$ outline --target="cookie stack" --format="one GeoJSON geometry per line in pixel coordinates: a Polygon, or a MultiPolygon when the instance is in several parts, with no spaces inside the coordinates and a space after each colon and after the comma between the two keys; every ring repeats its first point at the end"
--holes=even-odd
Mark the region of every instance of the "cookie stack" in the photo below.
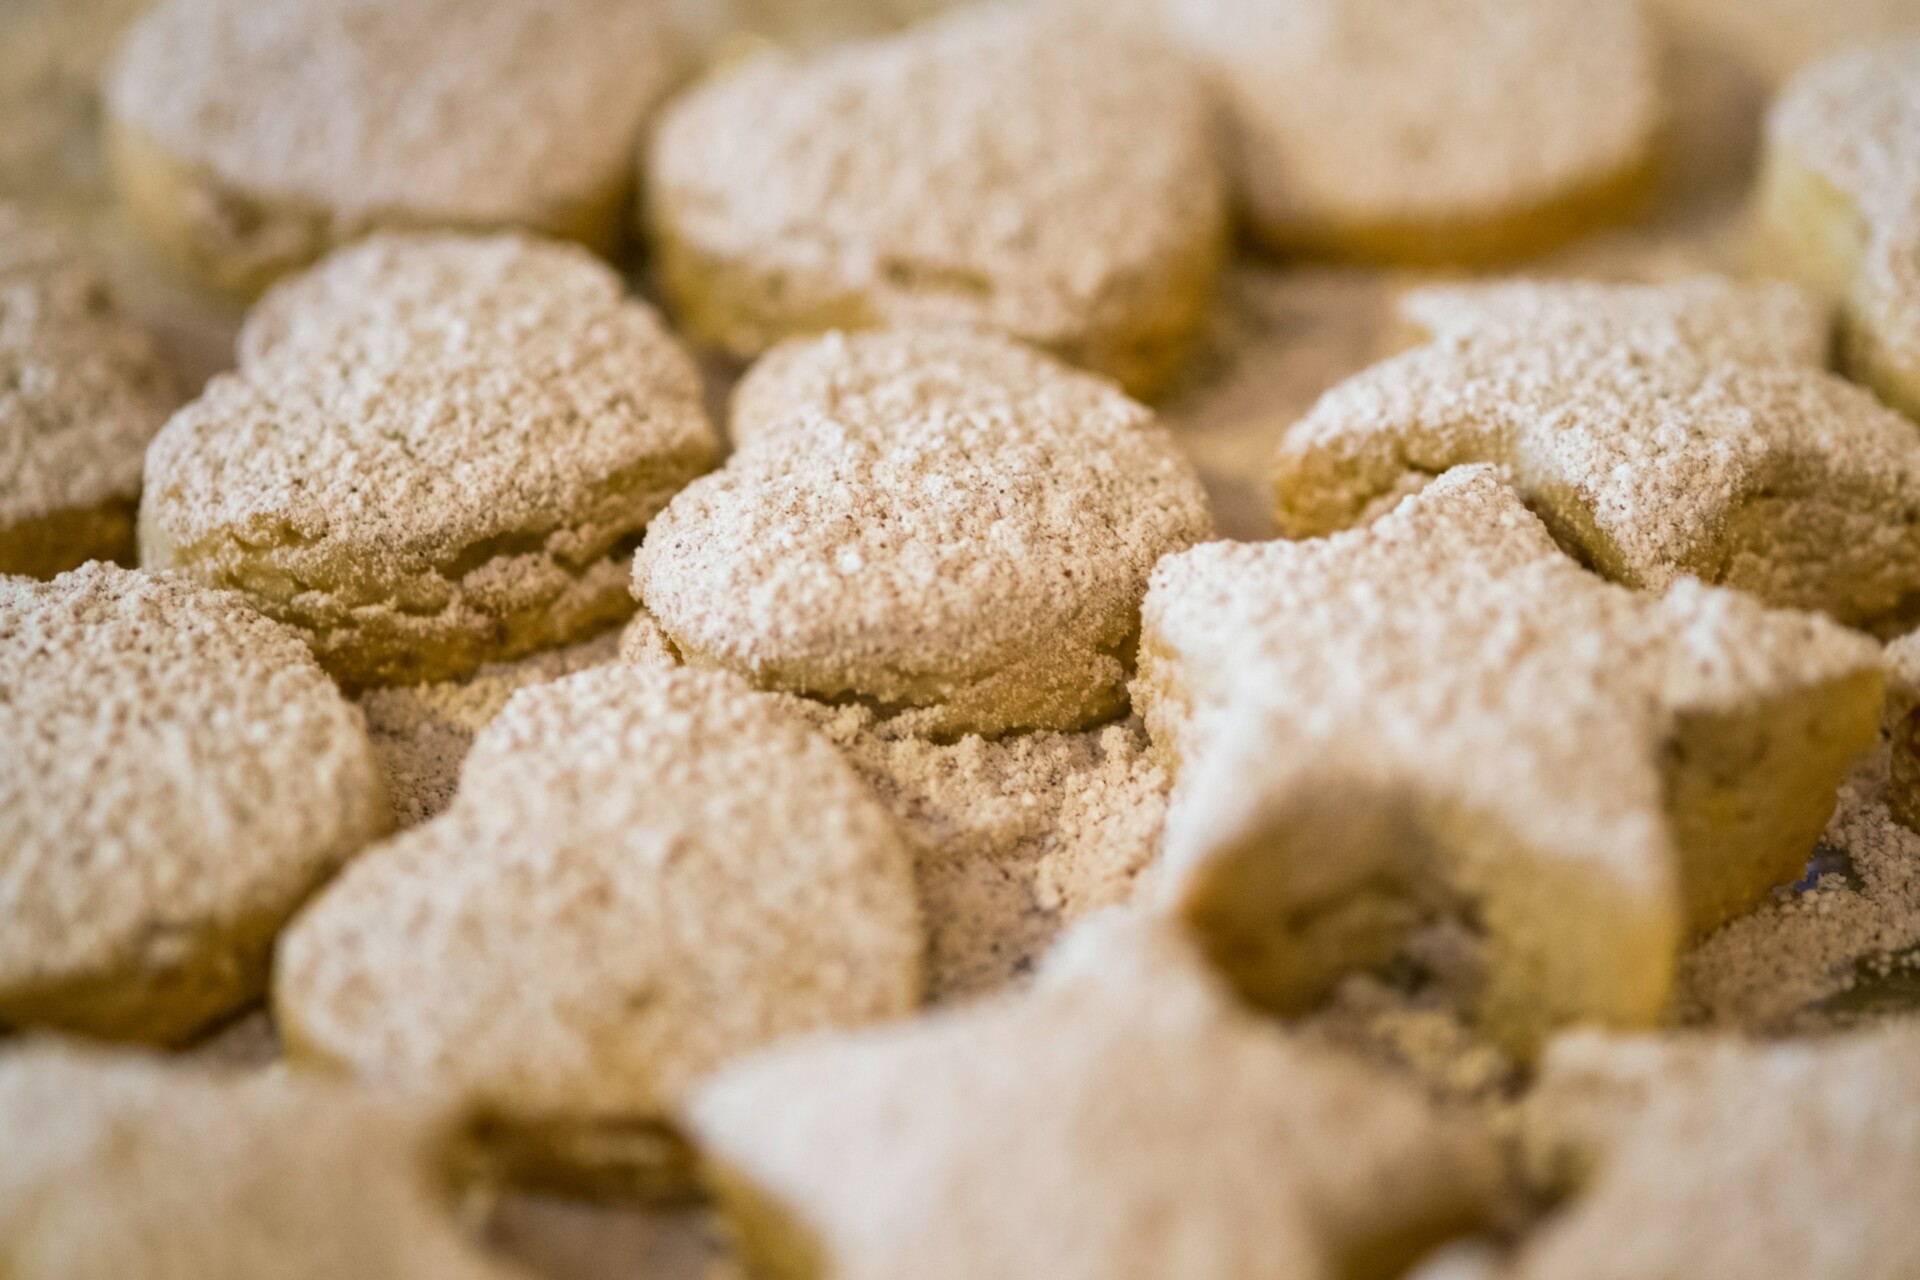
{"type": "Polygon", "coordinates": [[[157,0],[107,67],[98,142],[140,250],[23,201],[0,204],[0,1275],[27,1280],[526,1278],[596,1247],[530,1248],[507,1223],[535,1197],[698,1233],[714,1266],[810,1280],[1899,1277],[1920,1273],[1920,1041],[1899,976],[1920,946],[1919,662],[1920,338],[1920,44],[1883,43],[1807,66],[1717,142],[1722,204],[1686,201],[1700,107],[1667,73],[1706,30],[1678,0],[987,0],[928,17],[867,0],[824,6],[813,39],[774,44],[752,6],[637,0],[157,0]],[[146,328],[155,296],[244,299],[232,365],[191,394],[146,328]]]}

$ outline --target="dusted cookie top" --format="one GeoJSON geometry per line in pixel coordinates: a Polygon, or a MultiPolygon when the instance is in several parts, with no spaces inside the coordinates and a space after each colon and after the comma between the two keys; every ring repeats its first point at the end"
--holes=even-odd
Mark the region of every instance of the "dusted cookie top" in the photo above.
{"type": "Polygon", "coordinates": [[[1412,926],[1465,900],[1488,949],[1480,1013],[1494,1035],[1525,1052],[1551,1027],[1580,1019],[1644,1025],[1661,1015],[1683,933],[1714,927],[1800,875],[1849,766],[1874,740],[1881,689],[1876,645],[1816,615],[1766,611],[1750,598],[1684,580],[1661,597],[1610,585],[1575,564],[1489,467],[1452,471],[1369,527],[1313,541],[1206,545],[1161,563],[1144,606],[1141,669],[1134,693],[1156,742],[1182,769],[1167,836],[1169,899],[1248,993],[1284,1008],[1310,1000],[1348,970],[1385,961],[1412,926]]]}
{"type": "Polygon", "coordinates": [[[511,1280],[519,1271],[490,1261],[460,1235],[446,1175],[454,1134],[451,1116],[298,1075],[226,1076],[153,1058],[38,1045],[0,1053],[0,1132],[7,1136],[7,1159],[0,1163],[0,1270],[20,1280],[461,1280],[511,1280]]]}
{"type": "Polygon", "coordinates": [[[1912,199],[1920,192],[1920,41],[1909,41],[1843,53],[1810,67],[1794,79],[1776,103],[1767,123],[1771,143],[1790,147],[1797,159],[1855,202],[1869,222],[1892,219],[1911,224],[1920,218],[1912,199]]]}
{"type": "Polygon", "coordinates": [[[1845,302],[1848,325],[1846,357],[1850,371],[1908,414],[1920,413],[1920,40],[1842,54],[1807,69],[1787,85],[1768,118],[1766,165],[1759,196],[1763,251],[1771,253],[1764,265],[1805,278],[1845,302]]]}
{"type": "Polygon", "coordinates": [[[1666,286],[1519,283],[1415,292],[1403,306],[1408,319],[1430,331],[1432,342],[1370,368],[1329,391],[1281,440],[1275,478],[1280,526],[1293,537],[1320,534],[1363,521],[1448,467],[1487,460],[1502,464],[1559,538],[1610,579],[1657,590],[1688,576],[1749,591],[1770,604],[1823,610],[1853,624],[1875,620],[1903,605],[1920,584],[1920,437],[1911,423],[1817,363],[1825,348],[1821,315],[1789,286],[1704,279],[1666,286]]]}
{"type": "Polygon", "coordinates": [[[104,279],[76,240],[62,229],[14,204],[0,202],[0,571],[47,577],[95,555],[125,555],[131,548],[129,511],[139,494],[145,446],[178,402],[177,390],[149,340],[114,311],[104,279]],[[106,505],[120,505],[118,545],[59,544],[14,547],[12,536],[29,524],[106,505]]]}
{"type": "Polygon", "coordinates": [[[378,236],[273,291],[256,309],[240,339],[241,370],[217,379],[154,440],[141,521],[146,561],[248,591],[263,610],[307,630],[324,664],[356,684],[439,678],[566,640],[624,614],[616,584],[632,542],[673,491],[711,464],[717,449],[695,365],[647,307],[627,297],[617,276],[581,250],[520,237],[378,236]]]}
{"type": "Polygon", "coordinates": [[[1143,392],[1166,376],[1202,315],[1224,246],[1226,205],[1211,111],[1201,81],[1166,50],[1032,4],[981,5],[885,39],[853,45],[805,63],[772,53],[729,71],[673,104],[659,128],[648,167],[649,223],[660,244],[668,289],[693,332],[743,355],[756,353],[788,334],[873,325],[968,323],[1005,331],[1143,392]]]}
{"type": "Polygon", "coordinates": [[[760,685],[830,699],[855,696],[888,709],[923,708],[926,730],[938,734],[1080,727],[1121,711],[1145,579],[1158,559],[1211,533],[1205,496],[1190,466],[1152,415],[1101,379],[1079,374],[1008,340],[954,331],[886,331],[829,337],[775,351],[735,393],[738,451],[724,469],[684,490],[655,523],[635,561],[635,592],[688,661],[739,670],[760,685]]]}
{"type": "Polygon", "coordinates": [[[340,241],[378,225],[436,223],[463,226],[547,225],[562,209],[593,200],[632,174],[631,151],[645,115],[672,83],[673,63],[659,7],[641,0],[164,0],[134,26],[106,85],[110,110],[183,163],[256,200],[315,206],[328,212],[340,241]]]}
{"type": "Polygon", "coordinates": [[[832,747],[771,700],[723,673],[618,666],[590,671],[519,693],[478,737],[449,812],[357,861],[296,924],[282,947],[275,996],[281,1029],[295,1056],[343,1065],[365,1076],[470,1094],[516,1126],[655,1125],[693,1082],[730,1055],[797,1032],[906,1015],[919,1002],[921,933],[909,854],[890,818],[832,747]]]}
{"type": "Polygon", "coordinates": [[[1510,241],[1533,236],[1523,219],[1630,179],[1647,166],[1661,113],[1656,44],[1637,0],[1301,0],[1164,0],[1160,7],[1168,32],[1212,69],[1231,107],[1242,196],[1256,230],[1282,246],[1355,251],[1372,256],[1450,256],[1453,250],[1499,249],[1499,236],[1475,243],[1475,226],[1502,227],[1510,241]]]}
{"type": "Polygon", "coordinates": [[[1069,936],[1032,990],[895,1027],[784,1047],[728,1067],[696,1095],[689,1118],[708,1155],[722,1207],[733,1213],[749,1257],[769,1274],[803,1274],[802,1263],[839,1280],[959,1280],[991,1275],[1087,1280],[1154,1280],[1175,1275],[1280,1280],[1325,1280],[1361,1272],[1389,1274],[1488,1209],[1498,1177],[1492,1144],[1466,1122],[1442,1115],[1411,1086],[1334,1051],[1292,1039],[1217,990],[1179,939],[1143,920],[1107,919],[1069,936]]]}
{"type": "Polygon", "coordinates": [[[235,596],[96,563],[44,584],[0,577],[0,912],[0,1023],[54,1025],[101,1036],[175,1041],[260,993],[274,932],[308,893],[388,824],[379,778],[362,723],[294,634],[252,612],[235,596]]]}
{"type": "Polygon", "coordinates": [[[1808,1042],[1759,1044],[1729,1038],[1570,1036],[1554,1044],[1523,1114],[1522,1139],[1534,1174],[1568,1197],[1556,1217],[1522,1245],[1511,1274],[1518,1280],[1636,1280],[1653,1275],[1687,1276],[1692,1280],[1740,1280],[1773,1275],[1835,1280],[1909,1275],[1920,1267],[1920,1230],[1911,1208],[1920,1198],[1920,1033],[1907,1026],[1808,1042]]]}

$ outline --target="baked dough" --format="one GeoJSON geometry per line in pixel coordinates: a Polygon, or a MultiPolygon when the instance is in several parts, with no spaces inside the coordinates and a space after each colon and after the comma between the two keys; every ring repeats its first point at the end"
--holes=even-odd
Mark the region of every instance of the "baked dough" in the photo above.
{"type": "Polygon", "coordinates": [[[0,1024],[55,1027],[104,1038],[176,1043],[262,994],[274,935],[307,895],[389,825],[380,779],[361,719],[314,663],[297,636],[251,611],[239,598],[174,580],[93,563],[46,583],[0,576],[0,975],[0,1024]]]}
{"type": "Polygon", "coordinates": [[[1570,1036],[1554,1045],[1522,1113],[1522,1145],[1536,1178],[1567,1200],[1559,1214],[1523,1243],[1511,1271],[1512,1280],[1643,1280],[1651,1276],[1685,1276],[1692,1280],[1742,1280],[1773,1275],[1819,1280],[1907,1276],[1920,1270],[1920,1229],[1911,1210],[1920,1194],[1920,1036],[1909,1026],[1807,1042],[1753,1043],[1730,1037],[1570,1036]]]}
{"type": "Polygon", "coordinates": [[[1160,27],[1210,71],[1227,104],[1241,212],[1258,240],[1281,251],[1396,263],[1455,263],[1524,257],[1631,213],[1655,177],[1655,145],[1663,111],[1657,42],[1639,0],[1293,0],[1149,0],[1159,5],[1160,27]]]}
{"type": "Polygon", "coordinates": [[[1369,527],[1303,543],[1211,544],[1163,561],[1146,600],[1136,702],[1178,781],[1168,823],[1164,899],[1248,995],[1281,1010],[1306,1006],[1346,972],[1388,960],[1412,927],[1457,912],[1485,937],[1478,1018],[1497,1041],[1526,1055],[1556,1026],[1578,1021],[1645,1026],[1662,1015],[1683,938],[1709,930],[1799,877],[1851,763],[1874,742],[1882,688],[1876,644],[1817,615],[1767,611],[1745,596],[1683,580],[1658,596],[1607,584],[1567,558],[1496,472],[1479,466],[1452,471],[1369,527]]]}
{"type": "Polygon", "coordinates": [[[328,671],[352,687],[455,679],[481,666],[579,640],[628,616],[629,555],[647,523],[677,489],[712,465],[718,451],[697,367],[649,308],[628,297],[617,275],[579,249],[525,238],[395,234],[372,238],[278,288],[256,307],[238,341],[242,363],[171,420],[151,445],[140,523],[143,563],[243,591],[264,612],[301,630],[328,671]]]}
{"type": "Polygon", "coordinates": [[[1845,327],[1843,351],[1848,371],[1910,417],[1920,417],[1920,40],[1845,53],[1806,69],[1786,86],[1770,113],[1757,200],[1759,228],[1758,266],[1801,280],[1841,304],[1845,327]]]}
{"type": "Polygon", "coordinates": [[[523,228],[610,252],[621,243],[634,179],[633,150],[642,126],[678,74],[663,6],[644,0],[162,0],[134,26],[107,81],[107,146],[120,196],[134,223],[194,277],[220,289],[249,295],[373,230],[428,227],[476,230],[523,228]]]}
{"type": "Polygon", "coordinates": [[[755,367],[735,393],[732,433],[739,448],[722,470],[686,488],[654,523],[634,563],[634,592],[688,664],[733,669],[762,687],[915,715],[919,731],[940,737],[1085,727],[1122,713],[1145,580],[1158,558],[1210,535],[1206,497],[1190,465],[1151,413],[1110,386],[1004,338],[951,330],[892,330],[833,335],[783,346],[755,367]]]}
{"type": "Polygon", "coordinates": [[[457,1115],[289,1073],[227,1074],[144,1056],[39,1044],[0,1051],[0,1133],[6,1136],[6,1159],[0,1163],[0,1271],[13,1280],[416,1280],[515,1280],[519,1269],[491,1262],[458,1231],[448,1167],[457,1145],[457,1115]]]}
{"type": "Polygon", "coordinates": [[[1478,462],[1500,463],[1568,551],[1613,581],[1659,591],[1686,577],[1742,589],[1775,606],[1823,610],[1850,624],[1886,624],[1911,609],[1920,585],[1920,432],[1859,387],[1823,370],[1827,318],[1803,293],[1783,284],[1744,284],[1711,277],[1658,286],[1523,282],[1416,290],[1402,302],[1402,315],[1430,340],[1329,390],[1283,437],[1274,471],[1280,526],[1291,537],[1318,535],[1362,522],[1449,467],[1478,462]]]}
{"type": "Polygon", "coordinates": [[[462,1098],[479,1108],[487,1157],[508,1180],[614,1196],[684,1191],[688,1156],[668,1121],[692,1084],[727,1058],[790,1034],[906,1016],[920,1001],[922,938],[910,855],[889,815],[830,745],[767,697],[725,674],[615,665],[520,692],[478,737],[449,811],[360,859],[296,922],[281,947],[273,1004],[291,1058],[462,1098]]]}
{"type": "Polygon", "coordinates": [[[1226,246],[1225,182],[1208,99],[1200,79],[1164,48],[1071,18],[1052,5],[1003,0],[805,61],[771,52],[729,69],[675,102],[664,115],[647,160],[646,217],[667,294],[688,333],[745,358],[786,337],[834,329],[906,324],[969,324],[1009,333],[1148,395],[1174,371],[1204,317],[1226,246]]]}
{"type": "Polygon", "coordinates": [[[1068,936],[1033,989],[893,1027],[775,1049],[726,1068],[694,1098],[689,1119],[708,1156],[709,1175],[751,1261],[767,1276],[870,1280],[1045,1276],[1058,1280],[1162,1280],[1169,1276],[1283,1280],[1396,1275],[1426,1248],[1488,1211],[1498,1177],[1492,1142],[1471,1123],[1442,1113],[1414,1087],[1334,1050],[1302,1042],[1234,1004],[1178,936],[1143,919],[1093,921],[1068,936]]]}
{"type": "Polygon", "coordinates": [[[134,517],[146,444],[180,401],[175,384],[149,340],[115,310],[105,280],[77,240],[50,220],[13,203],[0,201],[0,572],[48,578],[93,559],[126,560],[134,553],[134,517]]]}

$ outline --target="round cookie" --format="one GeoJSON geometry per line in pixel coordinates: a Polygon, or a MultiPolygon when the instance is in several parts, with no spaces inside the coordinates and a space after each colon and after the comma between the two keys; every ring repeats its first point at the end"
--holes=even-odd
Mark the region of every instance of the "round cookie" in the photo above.
{"type": "Polygon", "coordinates": [[[831,745],[767,696],[722,673],[609,666],[521,692],[477,738],[450,810],[360,860],[291,928],[282,945],[274,992],[278,1024],[292,1057],[342,1066],[364,1077],[470,1098],[484,1113],[490,1153],[509,1179],[606,1193],[680,1189],[687,1157],[667,1122],[686,1089],[724,1059],[789,1035],[907,1015],[919,1001],[921,929],[910,854],[888,814],[831,745]]]}
{"type": "Polygon", "coordinates": [[[520,227],[610,251],[620,243],[634,174],[633,150],[642,125],[675,80],[676,60],[661,6],[640,0],[164,0],[133,28],[107,81],[108,150],[121,197],[136,225],[195,276],[219,288],[249,294],[376,228],[437,227],[475,230],[520,227]]]}
{"type": "Polygon", "coordinates": [[[1278,5],[1262,0],[1160,0],[1161,18],[1170,36],[1209,68],[1227,100],[1243,218],[1261,241],[1278,250],[1396,263],[1468,262],[1524,256],[1616,218],[1649,186],[1661,109],[1655,42],[1638,0],[1313,0],[1278,5]]]}
{"type": "Polygon", "coordinates": [[[675,102],[661,121],[647,160],[646,215],[668,296],[691,334],[741,356],[755,355],[785,336],[899,324],[969,324],[1009,333],[1146,394],[1169,376],[1204,316],[1225,247],[1225,195],[1211,109],[1200,80],[1168,51],[1037,5],[984,5],[805,62],[770,53],[731,70],[675,102]]]}
{"type": "Polygon", "coordinates": [[[6,1134],[7,1156],[0,1164],[0,1272],[14,1280],[511,1280],[521,1271],[491,1261],[460,1232],[447,1166],[459,1135],[454,1114],[291,1073],[227,1074],[150,1057],[40,1044],[0,1053],[0,1134],[6,1134]]]}
{"type": "Polygon", "coordinates": [[[578,640],[632,612],[625,586],[632,544],[672,493],[712,464],[717,448],[696,366],[647,307],[628,298],[613,272],[577,248],[523,238],[400,234],[375,237],[277,289],[257,307],[240,339],[241,364],[170,421],[151,446],[140,523],[143,561],[246,592],[264,613],[302,629],[326,669],[349,685],[412,683],[458,677],[482,665],[578,640]]]}
{"type": "Polygon", "coordinates": [[[687,487],[655,522],[634,563],[634,591],[688,664],[735,669],[763,687],[915,714],[920,730],[939,737],[1084,727],[1123,712],[1146,578],[1159,558],[1211,536],[1206,497],[1191,467],[1151,413],[1110,386],[1006,339],[951,330],[894,330],[830,336],[778,349],[751,372],[735,394],[733,424],[738,450],[722,470],[687,487]]]}
{"type": "Polygon", "coordinates": [[[94,559],[124,559],[133,553],[134,513],[147,443],[179,401],[173,381],[148,339],[115,311],[105,282],[78,242],[57,226],[13,203],[0,202],[0,572],[46,578],[94,559]]]}
{"type": "Polygon", "coordinates": [[[1910,417],[1920,417],[1920,40],[1843,54],[1808,69],[1790,83],[1770,113],[1758,196],[1759,262],[1765,269],[1801,279],[1843,303],[1845,363],[1850,373],[1910,417]]]}
{"type": "Polygon", "coordinates": [[[258,616],[237,598],[179,580],[93,564],[46,583],[0,577],[0,879],[0,1024],[53,1026],[97,1037],[176,1043],[261,994],[274,935],[303,898],[389,824],[379,776],[362,722],[292,633],[258,616]]]}

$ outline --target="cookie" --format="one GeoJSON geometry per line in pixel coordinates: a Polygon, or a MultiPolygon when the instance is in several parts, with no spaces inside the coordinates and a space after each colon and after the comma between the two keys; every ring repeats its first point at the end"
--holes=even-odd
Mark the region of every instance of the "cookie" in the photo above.
{"type": "Polygon", "coordinates": [[[1634,1280],[1657,1275],[1722,1280],[1778,1275],[1830,1280],[1905,1276],[1920,1270],[1920,1229],[1911,1213],[1920,1185],[1920,1033],[1901,1027],[1822,1040],[1766,1044],[1725,1037],[1612,1037],[1583,1032],[1553,1045],[1537,1088],[1524,1107],[1521,1133],[1529,1164],[1567,1203],[1523,1246],[1508,1273],[1517,1280],[1634,1280]]]}
{"type": "Polygon", "coordinates": [[[1819,367],[1826,321],[1805,297],[1786,285],[1751,285],[1707,278],[1663,286],[1519,283],[1415,291],[1402,306],[1406,318],[1431,336],[1430,343],[1383,362],[1327,392],[1282,438],[1274,474],[1280,526],[1291,537],[1319,535],[1362,522],[1451,466],[1497,461],[1567,549],[1609,579],[1659,591],[1686,577],[1749,591],[1770,605],[1825,611],[1850,624],[1879,623],[1908,608],[1920,582],[1920,434],[1868,393],[1819,367]]]}
{"type": "Polygon", "coordinates": [[[178,1042],[262,993],[273,936],[302,900],[342,862],[384,831],[389,819],[364,725],[292,634],[255,614],[233,595],[203,590],[183,581],[92,564],[46,583],[0,576],[0,832],[0,1025],[58,1027],[99,1038],[178,1042]]]}
{"type": "Polygon", "coordinates": [[[1843,53],[1805,70],[1786,86],[1769,114],[1757,197],[1758,263],[1765,270],[1799,278],[1843,305],[1845,362],[1850,373],[1910,417],[1920,417],[1920,88],[1920,40],[1843,53]]]}
{"type": "Polygon", "coordinates": [[[1259,0],[1160,1],[1159,25],[1207,69],[1228,105],[1237,193],[1243,218],[1259,241],[1277,250],[1392,263],[1463,263],[1531,254],[1630,213],[1652,183],[1662,108],[1658,46],[1638,0],[1436,0],[1409,6],[1396,0],[1314,0],[1278,5],[1259,0]]]}
{"type": "Polygon", "coordinates": [[[105,281],[77,240],[53,223],[16,204],[0,201],[0,573],[48,578],[93,559],[125,560],[133,554],[134,515],[147,443],[179,401],[172,378],[148,339],[116,312],[105,281]]]}
{"type": "Polygon", "coordinates": [[[1437,915],[1462,913],[1485,938],[1479,1019],[1496,1040],[1525,1055],[1554,1027],[1577,1020],[1642,1025],[1661,1016],[1682,938],[1712,928],[1799,877],[1850,763],[1874,741],[1881,691],[1877,646],[1817,615],[1765,610],[1749,597],[1683,580],[1659,596],[1610,585],[1576,565],[1491,468],[1455,469],[1369,527],[1301,543],[1209,544],[1161,563],[1146,601],[1136,703],[1179,780],[1167,832],[1165,900],[1248,995],[1282,1010],[1306,1006],[1344,972],[1386,961],[1410,928],[1437,915]]]}
{"type": "Polygon", "coordinates": [[[1201,80],[1168,51],[1038,5],[987,4],[806,61],[771,52],[721,74],[676,101],[664,114],[646,160],[646,219],[666,291],[685,330],[738,356],[754,356],[784,337],[836,329],[911,324],[966,324],[1008,333],[1147,394],[1168,378],[1201,324],[1225,250],[1227,206],[1211,108],[1201,80]]]}
{"type": "Polygon", "coordinates": [[[628,560],[647,523],[677,489],[713,464],[718,449],[694,363],[647,307],[627,297],[617,276],[579,249],[514,236],[386,235],[344,251],[264,298],[240,337],[241,365],[174,417],[152,442],[140,519],[143,562],[244,592],[264,612],[303,631],[324,667],[351,687],[456,679],[481,666],[578,640],[628,615],[628,560]]]}
{"type": "Polygon", "coordinates": [[[895,330],[829,336],[779,349],[753,370],[736,393],[733,426],[738,450],[722,470],[684,489],[654,523],[634,563],[634,592],[688,664],[733,669],[760,686],[832,701],[861,701],[884,714],[911,711],[930,736],[1080,729],[1122,712],[1146,577],[1157,560],[1210,534],[1206,497],[1191,467],[1151,413],[1099,380],[1008,340],[954,330],[895,330]]]}
{"type": "Polygon", "coordinates": [[[1208,979],[1181,940],[1141,920],[1112,920],[1071,934],[1034,989],[888,1028],[784,1047],[729,1066],[699,1091],[688,1111],[713,1183],[750,1259],[770,1275],[862,1280],[1042,1276],[1073,1280],[1235,1276],[1328,1280],[1339,1275],[1396,1274],[1425,1249],[1486,1211],[1498,1176],[1491,1143],[1474,1126],[1440,1112],[1416,1089],[1349,1057],[1296,1039],[1240,1008],[1208,979]]]}
{"type": "Polygon", "coordinates": [[[392,228],[526,229],[610,251],[620,243],[634,178],[633,149],[644,121],[674,82],[676,63],[661,7],[635,0],[164,0],[133,27],[106,82],[107,146],[120,197],[135,224],[193,276],[217,288],[250,295],[369,232],[392,228]]]}
{"type": "Polygon", "coordinates": [[[0,1269],[12,1280],[469,1280],[512,1280],[520,1271],[488,1260],[457,1228],[447,1166],[458,1136],[453,1115],[291,1073],[228,1075],[141,1055],[101,1053],[47,1043],[0,1052],[0,1133],[7,1134],[7,1158],[0,1170],[0,1269]]]}
{"type": "Polygon", "coordinates": [[[831,746],[769,700],[724,673],[609,666],[519,693],[477,739],[448,812],[358,860],[294,925],[281,946],[273,1003],[290,1056],[376,1080],[469,1098],[482,1110],[491,1159],[507,1179],[613,1195],[678,1190],[686,1157],[667,1120],[690,1086],[725,1059],[787,1035],[907,1015],[919,1001],[921,933],[909,854],[891,819],[831,746]]]}

